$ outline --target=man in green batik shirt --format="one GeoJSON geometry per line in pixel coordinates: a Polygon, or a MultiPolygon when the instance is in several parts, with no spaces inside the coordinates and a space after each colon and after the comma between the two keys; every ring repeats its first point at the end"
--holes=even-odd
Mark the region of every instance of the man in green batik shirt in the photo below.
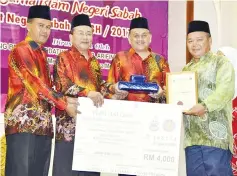
{"type": "Polygon", "coordinates": [[[198,104],[192,107],[188,112],[184,114],[185,138],[185,146],[187,175],[189,176],[233,176],[230,160],[231,162],[232,140],[233,136],[232,133],[232,110],[231,101],[233,97],[235,84],[234,70],[230,62],[226,57],[217,55],[210,51],[212,40],[208,23],[204,21],[193,21],[189,23],[187,35],[187,46],[189,51],[193,57],[191,61],[183,68],[183,71],[195,71],[198,76],[198,104]]]}

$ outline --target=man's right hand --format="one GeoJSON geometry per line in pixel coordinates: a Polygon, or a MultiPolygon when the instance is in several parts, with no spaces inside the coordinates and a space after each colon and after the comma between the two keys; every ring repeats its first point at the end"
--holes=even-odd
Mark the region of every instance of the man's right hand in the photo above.
{"type": "Polygon", "coordinates": [[[67,113],[70,117],[74,117],[74,118],[78,115],[76,114],[80,114],[80,111],[77,110],[78,104],[79,106],[78,98],[76,98],[66,97],[67,101],[67,105],[66,109],[65,109],[67,113]]]}
{"type": "Polygon", "coordinates": [[[128,91],[120,90],[118,87],[118,83],[117,83],[113,85],[114,87],[115,93],[112,98],[115,99],[120,100],[125,99],[128,95],[128,91]]]}
{"type": "Polygon", "coordinates": [[[88,97],[91,99],[96,107],[101,107],[102,106],[104,102],[104,98],[100,92],[92,91],[90,91],[87,96],[88,97]]]}

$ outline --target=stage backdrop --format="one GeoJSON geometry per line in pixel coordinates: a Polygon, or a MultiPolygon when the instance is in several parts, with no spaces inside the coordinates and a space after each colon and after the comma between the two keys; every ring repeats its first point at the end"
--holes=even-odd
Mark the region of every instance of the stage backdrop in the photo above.
{"type": "Polygon", "coordinates": [[[1,112],[3,112],[5,104],[8,85],[8,69],[7,60],[9,52],[14,46],[17,43],[24,39],[26,35],[26,24],[29,7],[33,5],[47,5],[51,7],[52,29],[50,37],[45,46],[48,54],[48,61],[51,67],[54,63],[57,55],[64,50],[67,50],[71,45],[69,41],[69,37],[70,23],[73,16],[83,13],[90,16],[94,31],[93,45],[91,49],[99,61],[100,62],[104,79],[106,79],[108,70],[110,66],[111,61],[116,53],[122,50],[128,50],[130,47],[127,39],[129,31],[129,27],[131,19],[142,16],[147,18],[149,21],[149,25],[152,36],[152,40],[151,47],[153,51],[163,55],[167,60],[168,56],[168,1],[87,1],[81,1],[77,0],[71,1],[49,0],[43,0],[39,1],[35,0],[0,0],[0,14],[1,36],[0,40],[1,56],[1,112]]]}

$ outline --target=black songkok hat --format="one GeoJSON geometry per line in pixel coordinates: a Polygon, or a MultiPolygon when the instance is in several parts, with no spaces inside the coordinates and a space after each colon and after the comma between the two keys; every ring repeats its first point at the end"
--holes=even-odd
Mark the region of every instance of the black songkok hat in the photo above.
{"type": "Polygon", "coordinates": [[[91,27],[91,25],[90,20],[88,15],[82,14],[80,14],[76,16],[72,19],[71,26],[71,30],[75,27],[83,25],[91,27]]]}
{"type": "Polygon", "coordinates": [[[135,28],[142,28],[150,30],[149,29],[148,22],[146,18],[142,17],[140,17],[132,19],[130,26],[130,30],[131,30],[135,28]]]}
{"type": "Polygon", "coordinates": [[[49,20],[51,20],[50,10],[49,6],[45,6],[37,5],[36,6],[32,6],[29,8],[28,19],[39,18],[49,20]]]}
{"type": "Polygon", "coordinates": [[[197,21],[191,21],[188,26],[188,29],[187,34],[194,32],[205,32],[210,34],[211,36],[209,25],[206,21],[199,21],[195,20],[197,21]]]}

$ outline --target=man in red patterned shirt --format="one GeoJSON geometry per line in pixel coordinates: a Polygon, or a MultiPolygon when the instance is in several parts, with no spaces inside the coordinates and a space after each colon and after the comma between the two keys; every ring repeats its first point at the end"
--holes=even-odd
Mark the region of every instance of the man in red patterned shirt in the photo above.
{"type": "Polygon", "coordinates": [[[50,34],[51,24],[50,10],[48,6],[32,6],[29,10],[27,25],[28,34],[25,40],[17,44],[13,50],[11,51],[8,59],[9,77],[9,85],[8,92],[5,115],[5,129],[7,145],[6,165],[5,174],[7,176],[47,176],[50,162],[51,144],[53,133],[52,117],[50,112],[53,105],[62,110],[66,110],[71,116],[76,116],[77,112],[77,99],[68,98],[53,91],[47,62],[46,53],[42,46],[47,41],[50,34]]]}
{"type": "Polygon", "coordinates": [[[127,51],[122,51],[116,54],[115,58],[113,60],[109,71],[108,78],[108,83],[114,84],[109,89],[114,90],[114,94],[111,98],[118,99],[123,99],[132,101],[151,102],[164,102],[162,94],[162,89],[158,92],[154,94],[149,94],[141,92],[133,92],[127,93],[129,92],[119,90],[117,82],[122,81],[129,81],[131,75],[142,75],[146,76],[146,82],[155,82],[161,87],[159,88],[164,88],[166,80],[165,81],[166,76],[166,72],[170,72],[169,67],[164,57],[153,52],[149,46],[150,45],[152,36],[150,32],[147,19],[143,17],[139,17],[132,20],[130,26],[130,31],[128,40],[132,48],[127,51]]]}
{"type": "MultiPolygon", "coordinates": [[[[72,44],[72,48],[59,54],[55,67],[55,82],[57,91],[61,92],[66,95],[74,97],[88,97],[93,100],[95,106],[100,107],[103,103],[103,98],[102,94],[105,94],[107,85],[101,78],[101,72],[99,63],[95,57],[94,57],[89,49],[92,43],[92,39],[93,33],[90,21],[88,15],[81,14],[76,16],[72,19],[71,26],[71,32],[69,37],[72,44]]],[[[64,111],[56,108],[56,130],[55,151],[54,155],[53,176],[77,176],[81,175],[86,176],[99,176],[100,173],[94,172],[84,172],[72,171],[72,162],[73,156],[74,142],[76,119],[68,114],[64,111]]]]}

